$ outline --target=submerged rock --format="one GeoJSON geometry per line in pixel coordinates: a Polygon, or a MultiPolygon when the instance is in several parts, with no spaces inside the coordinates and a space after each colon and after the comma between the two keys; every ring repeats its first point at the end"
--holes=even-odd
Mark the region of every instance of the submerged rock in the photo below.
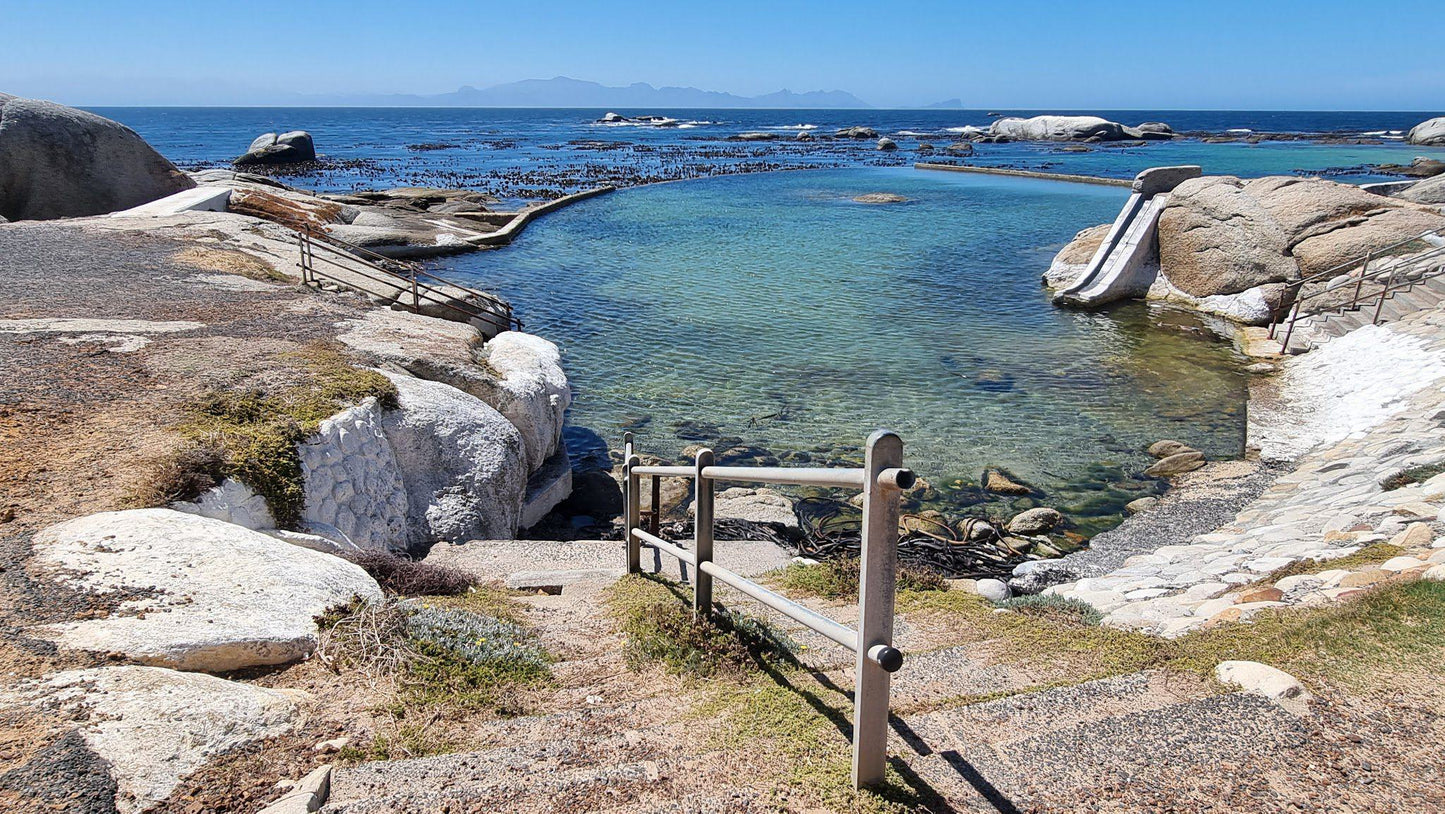
{"type": "Polygon", "coordinates": [[[11,221],[89,216],[129,209],[196,186],[195,182],[164,158],[131,129],[96,114],[41,100],[33,100],[0,93],[0,217],[11,221]]]}
{"type": "Polygon", "coordinates": [[[137,663],[216,672],[292,662],[310,654],[318,644],[317,615],[355,600],[380,601],[382,595],[374,580],[353,563],[229,523],[167,509],[142,509],[90,515],[45,529],[34,537],[32,562],[39,578],[55,581],[92,596],[118,598],[114,615],[46,626],[39,633],[65,649],[118,654],[137,663]]]}
{"type": "Polygon", "coordinates": [[[1028,495],[1033,491],[1027,486],[1016,482],[1003,472],[999,470],[990,470],[986,475],[984,489],[988,491],[1000,494],[1017,495],[1028,495]]]}
{"type": "Polygon", "coordinates": [[[1024,511],[1012,518],[1007,525],[1007,529],[1011,534],[1028,535],[1042,534],[1051,530],[1062,521],[1062,514],[1054,509],[1046,507],[1039,507],[1024,511]]]}
{"type": "Polygon", "coordinates": [[[872,204],[901,203],[910,200],[902,195],[891,193],[868,193],[863,195],[855,196],[852,200],[859,203],[872,204]]]}
{"type": "Polygon", "coordinates": [[[1168,455],[1144,471],[1144,475],[1151,477],[1170,477],[1198,469],[1203,466],[1205,462],[1203,453],[1191,450],[1168,455]]]}
{"type": "Polygon", "coordinates": [[[1157,459],[1165,458],[1177,454],[1185,452],[1195,452],[1194,448],[1180,442],[1172,440],[1160,440],[1150,445],[1147,450],[1148,454],[1157,459]]]}

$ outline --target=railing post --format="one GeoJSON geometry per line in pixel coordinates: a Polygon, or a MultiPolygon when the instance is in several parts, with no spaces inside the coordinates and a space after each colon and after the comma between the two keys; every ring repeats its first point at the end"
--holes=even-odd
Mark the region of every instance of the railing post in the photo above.
{"type": "Polygon", "coordinates": [[[420,309],[419,286],[416,270],[410,268],[409,273],[414,313],[420,314],[420,309]]]}
{"type": "Polygon", "coordinates": [[[641,572],[640,555],[640,542],[633,532],[640,525],[640,488],[639,477],[632,472],[634,467],[640,465],[640,459],[634,454],[627,457],[625,461],[624,472],[626,484],[625,526],[624,531],[627,555],[627,573],[632,574],[641,572]]]}
{"type": "Polygon", "coordinates": [[[1373,252],[1366,254],[1366,258],[1361,270],[1360,275],[1351,303],[1351,309],[1357,307],[1362,288],[1369,270],[1370,264],[1373,258],[1373,252]]]}
{"type": "Polygon", "coordinates": [[[1283,339],[1281,342],[1281,353],[1287,352],[1289,343],[1297,320],[1301,301],[1296,299],[1292,307],[1288,325],[1283,339]]]}
{"type": "Polygon", "coordinates": [[[880,429],[868,438],[865,456],[863,525],[860,566],[858,651],[856,655],[855,686],[853,781],[855,788],[881,783],[885,776],[890,684],[890,673],[868,656],[875,647],[891,647],[893,633],[899,508],[899,492],[881,482],[880,476],[887,470],[901,467],[903,447],[900,436],[880,429]]]}
{"type": "Polygon", "coordinates": [[[713,560],[714,516],[714,483],[703,475],[704,468],[714,465],[714,452],[707,448],[697,451],[695,459],[695,490],[694,553],[696,560],[694,579],[694,618],[709,616],[712,608],[712,576],[704,572],[703,564],[713,560]]]}
{"type": "Polygon", "coordinates": [[[650,503],[651,509],[649,523],[649,531],[654,535],[659,535],[660,531],[660,509],[661,483],[658,476],[654,475],[650,479],[650,503]]]}
{"type": "Polygon", "coordinates": [[[1384,300],[1389,292],[1395,275],[1395,269],[1393,266],[1387,276],[1385,284],[1380,293],[1372,323],[1373,324],[1378,324],[1383,307],[1384,300]]]}

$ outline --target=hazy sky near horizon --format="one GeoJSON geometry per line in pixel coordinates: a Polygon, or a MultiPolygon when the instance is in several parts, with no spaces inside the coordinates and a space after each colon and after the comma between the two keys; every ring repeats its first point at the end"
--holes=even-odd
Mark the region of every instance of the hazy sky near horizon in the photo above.
{"type": "Polygon", "coordinates": [[[1421,26],[1440,26],[1440,1],[1388,0],[1212,0],[1208,2],[929,2],[898,4],[859,1],[683,3],[634,0],[628,3],[550,2],[511,4],[433,0],[412,4],[366,0],[311,0],[305,3],[58,0],[0,0],[0,91],[82,105],[298,104],[295,94],[432,93],[561,75],[615,85],[645,82],[755,95],[780,90],[845,90],[878,107],[911,107],[957,97],[969,108],[1418,110],[1445,112],[1445,60],[1421,26]]]}

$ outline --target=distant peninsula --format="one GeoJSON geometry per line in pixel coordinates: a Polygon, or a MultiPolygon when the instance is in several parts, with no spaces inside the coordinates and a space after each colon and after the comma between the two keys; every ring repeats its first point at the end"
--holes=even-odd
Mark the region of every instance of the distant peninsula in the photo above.
{"type": "Polygon", "coordinates": [[[306,95],[305,104],[348,106],[504,107],[685,108],[865,109],[872,106],[850,93],[838,90],[827,91],[819,90],[798,93],[785,89],[773,93],[748,97],[725,92],[673,86],[656,87],[647,83],[635,83],[625,86],[608,86],[596,82],[560,76],[549,79],[530,79],[482,88],[464,86],[453,92],[437,94],[340,94],[306,95]]]}

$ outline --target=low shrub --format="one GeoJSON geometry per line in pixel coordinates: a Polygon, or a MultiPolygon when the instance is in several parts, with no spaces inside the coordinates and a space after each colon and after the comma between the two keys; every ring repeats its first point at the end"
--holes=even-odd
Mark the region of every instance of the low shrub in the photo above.
{"type": "Polygon", "coordinates": [[[1410,468],[1389,477],[1382,484],[1383,491],[1391,491],[1409,485],[1426,481],[1445,472],[1445,461],[1442,461],[1410,468]]]}
{"type": "Polygon", "coordinates": [[[423,606],[410,610],[405,623],[408,640],[418,656],[407,664],[409,677],[404,684],[404,701],[413,704],[449,704],[467,708],[495,707],[504,712],[515,711],[510,692],[520,686],[543,681],[550,677],[549,658],[525,629],[515,623],[454,608],[423,606]]]}
{"type": "Polygon", "coordinates": [[[190,443],[156,462],[149,473],[131,494],[131,503],[141,507],[156,507],[184,501],[194,501],[207,490],[217,485],[226,474],[224,453],[214,447],[197,443],[190,443]]]}
{"type": "Polygon", "coordinates": [[[1021,614],[1052,620],[1083,625],[1098,625],[1103,617],[1092,605],[1077,599],[1050,595],[1027,595],[1014,597],[1004,601],[1000,606],[1021,614]]]}
{"type": "Polygon", "coordinates": [[[382,551],[362,551],[348,554],[347,558],[362,568],[373,577],[385,592],[405,596],[454,596],[466,593],[478,584],[476,578],[461,569],[413,560],[382,551]]]}

